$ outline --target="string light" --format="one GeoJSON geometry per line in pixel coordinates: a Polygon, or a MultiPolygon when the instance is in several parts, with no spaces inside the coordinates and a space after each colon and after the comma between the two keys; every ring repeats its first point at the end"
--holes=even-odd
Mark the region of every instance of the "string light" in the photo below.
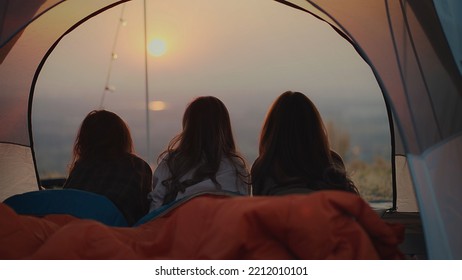
{"type": "Polygon", "coordinates": [[[100,104],[100,109],[104,108],[104,103],[107,91],[108,92],[113,92],[117,89],[116,88],[115,86],[109,84],[111,76],[113,64],[114,61],[118,59],[118,55],[116,52],[116,48],[118,40],[120,28],[121,26],[123,27],[127,26],[127,22],[124,18],[125,4],[122,4],[121,14],[120,15],[119,20],[119,24],[118,22],[111,53],[111,60],[110,58],[109,66],[104,89],[102,93],[100,104]]]}
{"type": "Polygon", "coordinates": [[[116,88],[115,86],[111,85],[106,85],[105,90],[111,92],[115,92],[116,88]]]}

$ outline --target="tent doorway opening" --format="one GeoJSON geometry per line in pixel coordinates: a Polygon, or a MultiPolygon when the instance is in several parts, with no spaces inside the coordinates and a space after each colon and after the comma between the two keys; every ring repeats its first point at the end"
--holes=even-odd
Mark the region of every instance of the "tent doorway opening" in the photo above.
{"type": "Polygon", "coordinates": [[[102,107],[117,113],[126,120],[131,129],[137,153],[155,168],[157,156],[165,149],[168,142],[180,129],[183,110],[192,98],[202,95],[214,95],[221,99],[229,109],[238,146],[251,166],[257,155],[260,129],[269,106],[283,91],[290,90],[303,92],[318,106],[328,131],[332,147],[345,159],[348,171],[363,197],[376,208],[385,209],[392,207],[393,194],[392,151],[389,118],[382,93],[369,66],[348,42],[341,37],[327,24],[307,14],[272,1],[193,1],[147,1],[146,33],[148,41],[161,40],[165,43],[165,52],[160,56],[144,55],[143,1],[134,0],[114,7],[88,20],[64,37],[49,56],[37,80],[32,103],[32,131],[37,169],[41,180],[65,178],[72,151],[72,145],[80,123],[89,111],[102,107]],[[146,81],[149,86],[146,99],[146,81]]]}

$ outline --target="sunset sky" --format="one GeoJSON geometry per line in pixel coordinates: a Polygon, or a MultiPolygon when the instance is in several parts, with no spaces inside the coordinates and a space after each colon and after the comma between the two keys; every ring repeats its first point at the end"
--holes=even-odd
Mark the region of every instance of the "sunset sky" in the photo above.
{"type": "Polygon", "coordinates": [[[348,43],[326,24],[305,13],[268,0],[208,1],[171,0],[167,1],[147,1],[147,24],[148,42],[157,39],[165,43],[165,53],[159,56],[148,55],[148,72],[149,100],[154,111],[150,111],[151,151],[147,155],[143,15],[143,1],[133,1],[113,8],[91,19],[65,37],[50,56],[39,77],[33,101],[33,127],[38,166],[43,173],[49,170],[64,170],[69,159],[73,139],[80,123],[89,111],[99,108],[107,81],[112,90],[105,93],[103,107],[119,114],[130,126],[138,153],[154,164],[157,156],[180,129],[182,114],[188,102],[196,96],[213,95],[221,99],[229,109],[237,142],[250,163],[255,159],[260,128],[267,110],[273,100],[285,90],[302,91],[317,104],[325,121],[334,121],[337,126],[353,134],[353,147],[356,137],[367,137],[368,133],[377,138],[379,134],[388,133],[388,121],[381,93],[369,67],[348,43]],[[361,124],[352,123],[352,118],[368,114],[379,124],[361,130],[361,124]],[[118,58],[112,61],[112,49],[118,58]],[[50,141],[56,144],[50,150],[50,141]]]}

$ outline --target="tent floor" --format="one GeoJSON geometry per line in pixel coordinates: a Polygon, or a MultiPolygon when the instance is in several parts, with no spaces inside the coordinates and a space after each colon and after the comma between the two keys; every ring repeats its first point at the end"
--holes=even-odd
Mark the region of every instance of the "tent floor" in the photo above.
{"type": "Polygon", "coordinates": [[[419,212],[386,212],[381,215],[382,219],[386,222],[393,223],[399,223],[405,225],[405,238],[400,248],[407,258],[412,259],[427,259],[427,255],[424,234],[419,212]]]}

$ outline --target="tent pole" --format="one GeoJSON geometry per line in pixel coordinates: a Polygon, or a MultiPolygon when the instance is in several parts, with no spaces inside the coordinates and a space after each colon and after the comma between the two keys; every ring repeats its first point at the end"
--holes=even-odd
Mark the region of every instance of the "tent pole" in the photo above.
{"type": "Polygon", "coordinates": [[[150,125],[149,102],[149,93],[148,70],[148,64],[147,41],[147,15],[146,0],[144,0],[144,46],[145,68],[145,94],[146,116],[146,142],[147,152],[146,161],[150,164],[151,162],[150,157],[151,159],[150,129],[150,125]]]}

